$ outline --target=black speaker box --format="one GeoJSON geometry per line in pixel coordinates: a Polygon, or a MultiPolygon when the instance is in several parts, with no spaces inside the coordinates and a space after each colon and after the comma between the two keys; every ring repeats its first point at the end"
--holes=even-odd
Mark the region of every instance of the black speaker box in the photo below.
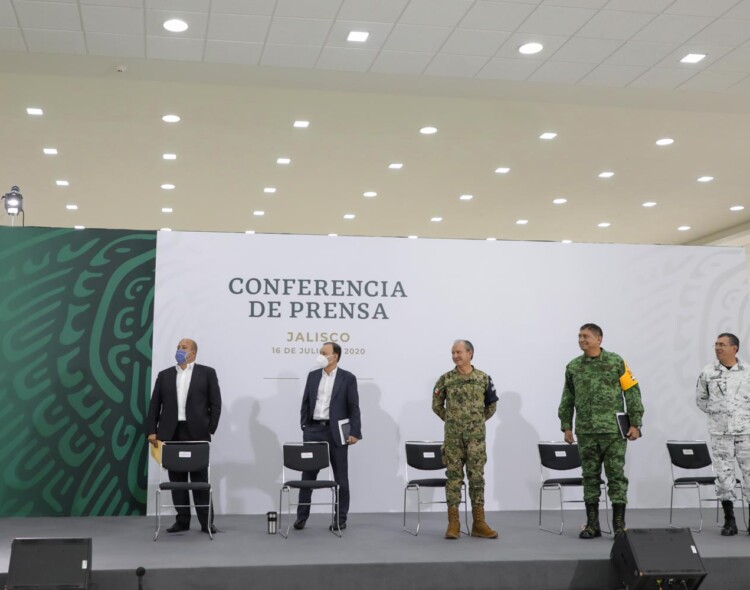
{"type": "Polygon", "coordinates": [[[6,590],[87,590],[90,585],[92,553],[92,538],[15,538],[12,543],[6,590]]]}
{"type": "Polygon", "coordinates": [[[622,534],[616,537],[611,552],[611,560],[626,590],[666,590],[670,589],[693,590],[699,587],[707,574],[689,529],[629,529],[622,534]]]}

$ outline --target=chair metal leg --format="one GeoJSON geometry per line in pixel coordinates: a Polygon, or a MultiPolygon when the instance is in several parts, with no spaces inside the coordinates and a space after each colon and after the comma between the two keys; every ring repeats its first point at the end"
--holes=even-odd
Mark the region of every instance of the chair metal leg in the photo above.
{"type": "Polygon", "coordinates": [[[544,531],[559,535],[562,535],[564,528],[563,498],[562,495],[562,488],[559,484],[552,487],[546,487],[543,485],[540,486],[539,501],[539,528],[544,531]],[[543,492],[555,490],[556,489],[558,491],[560,500],[560,526],[559,530],[551,529],[542,526],[542,508],[543,492]]]}
{"type": "Polygon", "coordinates": [[[407,485],[404,489],[404,509],[402,529],[415,537],[419,534],[420,524],[420,516],[421,498],[419,488],[418,486],[407,485]],[[407,515],[406,511],[407,501],[407,493],[410,491],[417,491],[417,524],[416,529],[411,529],[406,525],[407,521],[407,515]]]}
{"type": "Polygon", "coordinates": [[[289,533],[291,526],[291,501],[288,497],[287,506],[288,504],[287,517],[287,523],[286,532],[283,532],[282,520],[283,518],[283,495],[285,492],[289,494],[291,489],[285,486],[280,489],[279,506],[279,534],[286,539],[289,535],[289,533]]]}
{"type": "Polygon", "coordinates": [[[468,497],[467,499],[468,492],[466,484],[462,482],[463,498],[465,517],[466,531],[459,531],[466,535],[470,535],[471,530],[469,526],[468,515],[468,497]]]}
{"type": "Polygon", "coordinates": [[[670,497],[670,507],[669,528],[685,528],[673,524],[673,504],[674,490],[683,488],[681,489],[695,488],[697,492],[698,496],[699,522],[699,528],[697,529],[690,528],[691,532],[698,533],[702,531],[703,522],[702,503],[703,502],[700,491],[700,485],[696,484],[690,485],[672,486],[670,497]]]}
{"type": "Polygon", "coordinates": [[[612,530],[611,525],[609,518],[609,508],[608,495],[608,491],[606,486],[602,486],[602,490],[604,495],[605,511],[605,522],[607,523],[607,527],[606,531],[600,524],[601,531],[608,534],[612,534],[612,530]]]}
{"type": "Polygon", "coordinates": [[[158,488],[156,491],[156,528],[153,541],[156,541],[158,537],[160,530],[160,491],[158,488]]]}
{"type": "Polygon", "coordinates": [[[209,538],[213,541],[212,524],[212,491],[210,488],[209,493],[209,501],[207,521],[207,526],[209,538]]]}
{"type": "Polygon", "coordinates": [[[332,502],[331,504],[333,513],[332,511],[332,519],[331,532],[335,535],[340,538],[342,537],[340,526],[340,520],[338,487],[334,488],[331,488],[332,498],[332,502]]]}

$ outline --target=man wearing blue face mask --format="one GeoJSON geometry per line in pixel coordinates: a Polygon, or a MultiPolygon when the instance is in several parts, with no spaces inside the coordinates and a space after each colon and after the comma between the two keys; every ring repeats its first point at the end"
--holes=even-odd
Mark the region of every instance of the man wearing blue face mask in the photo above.
{"type": "MultiPolygon", "coordinates": [[[[147,421],[148,441],[156,447],[159,441],[210,441],[217,428],[221,411],[221,394],[216,373],[213,368],[195,363],[198,348],[195,340],[183,339],[178,344],[175,356],[177,365],[160,372],[157,377],[150,403],[147,421]]],[[[177,512],[176,523],[166,530],[171,533],[189,530],[191,518],[189,492],[185,490],[174,490],[172,496],[177,512]]],[[[203,532],[217,532],[213,522],[208,523],[208,492],[193,491],[194,504],[201,504],[205,507],[195,508],[203,532]]],[[[189,473],[191,482],[204,482],[208,480],[207,470],[189,473]]],[[[188,474],[169,471],[170,481],[188,481],[188,474]]],[[[214,513],[212,506],[211,513],[212,522],[214,513]]]]}
{"type": "MultiPolygon", "coordinates": [[[[338,523],[340,528],[345,530],[350,500],[348,476],[348,446],[355,444],[362,438],[357,380],[353,374],[337,367],[341,354],[341,348],[337,343],[327,342],[321,348],[315,363],[321,368],[311,371],[308,375],[302,402],[300,419],[304,442],[323,441],[328,442],[334,478],[339,486],[339,506],[338,523]]],[[[310,505],[299,505],[294,528],[300,530],[304,528],[310,512],[310,505]]],[[[302,504],[311,502],[312,489],[301,489],[298,500],[302,504]]],[[[318,472],[303,472],[302,479],[313,480],[317,478],[318,472]]],[[[335,523],[329,528],[334,529],[335,523]]]]}

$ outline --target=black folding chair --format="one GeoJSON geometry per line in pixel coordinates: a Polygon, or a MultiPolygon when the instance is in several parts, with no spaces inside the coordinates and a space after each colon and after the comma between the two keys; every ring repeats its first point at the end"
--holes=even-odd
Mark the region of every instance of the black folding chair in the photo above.
{"type": "MultiPolygon", "coordinates": [[[[564,503],[581,503],[585,500],[563,500],[563,488],[583,487],[583,476],[569,477],[544,477],[552,471],[560,472],[581,469],[581,460],[577,443],[569,444],[563,441],[539,441],[538,446],[540,458],[541,482],[539,492],[539,529],[561,535],[564,529],[564,503]],[[545,528],[542,524],[542,507],[543,495],[544,491],[558,491],[560,503],[560,525],[559,530],[545,528]]],[[[606,529],[602,528],[603,532],[611,533],[608,514],[608,500],[606,486],[602,481],[601,490],[604,496],[606,529]]]]}
{"type": "Polygon", "coordinates": [[[283,527],[279,526],[279,533],[287,539],[291,526],[291,507],[302,505],[327,505],[327,502],[292,503],[291,498],[291,489],[308,489],[312,490],[323,489],[331,489],[331,517],[332,523],[331,532],[341,538],[341,533],[339,519],[339,506],[338,485],[334,479],[330,462],[329,447],[327,441],[316,442],[288,442],[283,444],[282,486],[280,493],[279,515],[283,517],[283,499],[285,492],[287,496],[287,523],[286,532],[281,531],[283,527]],[[287,470],[297,472],[326,470],[328,470],[328,477],[324,479],[309,480],[297,479],[287,479],[287,470]]]}
{"type": "MultiPolygon", "coordinates": [[[[161,508],[170,506],[181,507],[185,505],[161,504],[161,492],[179,490],[208,492],[208,504],[195,504],[196,508],[201,507],[208,507],[208,535],[213,540],[210,523],[212,522],[212,489],[210,481],[210,441],[182,441],[180,442],[162,442],[161,447],[161,460],[160,479],[156,492],[156,515],[157,519],[154,540],[155,542],[160,532],[161,508]],[[208,482],[179,482],[165,481],[164,477],[167,471],[186,473],[204,470],[209,471],[208,482]]],[[[186,506],[190,508],[189,502],[186,506]]]]}
{"type": "MultiPolygon", "coordinates": [[[[716,523],[719,524],[719,508],[720,502],[718,498],[702,498],[701,487],[709,486],[714,489],[716,478],[708,446],[705,440],[689,440],[685,441],[669,440],[666,443],[670,459],[670,466],[673,483],[671,489],[669,526],[673,528],[673,505],[674,491],[682,489],[693,489],[697,491],[700,521],[698,529],[689,529],[699,534],[702,530],[703,522],[702,503],[707,502],[716,502],[716,523]],[[675,468],[692,472],[689,476],[676,477],[675,468]]],[[[735,478],[735,487],[739,488],[742,501],[742,508],[743,520],[747,530],[747,522],[741,481],[735,478]]]]}
{"type": "MultiPolygon", "coordinates": [[[[431,478],[412,478],[415,471],[445,471],[442,456],[442,441],[407,441],[405,445],[406,465],[406,484],[404,490],[403,530],[415,536],[419,533],[421,521],[421,506],[432,504],[446,504],[447,500],[436,500],[422,501],[421,488],[446,488],[447,478],[443,477],[431,478]],[[406,524],[407,516],[406,506],[408,492],[416,492],[417,506],[417,522],[416,529],[409,529],[406,524]]],[[[468,514],[466,495],[466,483],[461,481],[461,502],[464,506],[466,529],[460,532],[469,535],[468,514]]]]}

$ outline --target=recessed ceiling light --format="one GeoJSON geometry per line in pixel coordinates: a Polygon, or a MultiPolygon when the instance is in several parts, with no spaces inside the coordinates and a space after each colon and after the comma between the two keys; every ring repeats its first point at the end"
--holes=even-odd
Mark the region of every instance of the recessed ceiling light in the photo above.
{"type": "Polygon", "coordinates": [[[355,219],[356,215],[354,214],[346,214],[342,217],[346,220],[350,220],[355,219]]]}
{"type": "Polygon", "coordinates": [[[85,226],[81,225],[75,225],[74,228],[76,230],[81,230],[85,229],[85,226]]]}
{"type": "Polygon", "coordinates": [[[518,219],[515,223],[518,225],[524,225],[528,224],[528,220],[526,219],[518,219]]]}
{"type": "Polygon", "coordinates": [[[419,130],[421,134],[429,135],[435,133],[439,130],[435,127],[431,126],[425,126],[419,130]]]}
{"type": "Polygon", "coordinates": [[[643,207],[649,208],[653,207],[657,205],[657,202],[648,201],[648,202],[641,203],[643,207]]]}
{"type": "Polygon", "coordinates": [[[485,241],[495,241],[498,239],[494,237],[489,237],[485,239],[487,240],[485,241]]]}
{"type": "Polygon", "coordinates": [[[572,243],[572,240],[568,239],[565,239],[561,240],[561,243],[565,244],[569,244],[572,243]]]}
{"type": "Polygon", "coordinates": [[[168,227],[163,227],[162,229],[161,227],[159,231],[164,231],[168,232],[173,230],[172,229],[168,227]]]}
{"type": "Polygon", "coordinates": [[[541,52],[544,48],[542,44],[537,42],[532,42],[521,45],[518,49],[518,52],[524,55],[530,55],[535,54],[541,52]]]}
{"type": "Polygon", "coordinates": [[[683,57],[679,62],[689,64],[694,64],[699,62],[703,60],[706,56],[706,54],[694,53],[689,53],[683,57]]]}
{"type": "Polygon", "coordinates": [[[245,234],[252,235],[256,233],[254,230],[247,230],[246,229],[245,234]]]}
{"type": "Polygon", "coordinates": [[[177,159],[177,155],[172,153],[164,153],[162,157],[163,157],[164,160],[175,160],[177,159]]]}
{"type": "Polygon", "coordinates": [[[171,213],[173,212],[173,208],[169,207],[163,207],[161,210],[162,213],[171,213]]]}
{"type": "Polygon", "coordinates": [[[162,184],[161,187],[164,190],[171,190],[175,189],[175,185],[174,184],[164,183],[166,184],[162,184]]]}
{"type": "Polygon", "coordinates": [[[278,158],[276,162],[280,165],[287,165],[291,163],[291,159],[286,157],[280,157],[282,158],[278,158]]]}
{"type": "Polygon", "coordinates": [[[329,232],[328,237],[338,237],[338,234],[336,233],[330,233],[329,232]]]}
{"type": "Polygon", "coordinates": [[[687,231],[691,229],[691,226],[690,226],[682,225],[684,226],[680,226],[676,229],[679,231],[687,231]]]}
{"type": "Polygon", "coordinates": [[[352,42],[365,42],[369,36],[369,32],[361,31],[350,31],[347,37],[347,41],[352,42]]]}
{"type": "Polygon", "coordinates": [[[495,173],[498,174],[507,174],[510,170],[510,168],[508,167],[499,167],[495,169],[495,173]]]}
{"type": "Polygon", "coordinates": [[[602,222],[598,224],[598,227],[603,228],[607,228],[611,226],[611,223],[609,222],[602,222]]]}
{"type": "Polygon", "coordinates": [[[56,155],[58,154],[58,150],[55,148],[43,148],[43,153],[46,155],[56,155]]]}
{"type": "Polygon", "coordinates": [[[436,216],[437,217],[433,217],[429,220],[432,222],[440,222],[444,219],[442,217],[436,216]]]}
{"type": "Polygon", "coordinates": [[[377,192],[373,191],[368,191],[363,193],[363,196],[369,198],[375,197],[377,196],[377,192]]]}
{"type": "Polygon", "coordinates": [[[397,170],[402,168],[403,167],[403,163],[399,163],[395,162],[390,164],[389,164],[388,168],[391,169],[397,170]]]}
{"type": "Polygon", "coordinates": [[[609,178],[613,177],[615,173],[610,171],[606,171],[601,173],[597,176],[600,178],[609,178]]]}
{"type": "Polygon", "coordinates": [[[264,189],[264,193],[271,194],[276,193],[277,189],[274,187],[265,187],[264,189]]]}
{"type": "Polygon", "coordinates": [[[557,198],[552,201],[553,203],[554,204],[559,205],[567,203],[567,199],[565,198],[557,198]]]}
{"type": "Polygon", "coordinates": [[[674,143],[674,139],[670,138],[662,138],[660,139],[659,139],[655,142],[657,146],[666,146],[671,145],[674,143]]]}
{"type": "Polygon", "coordinates": [[[162,120],[167,123],[175,123],[180,121],[181,119],[178,115],[174,114],[167,114],[162,117],[162,120]]]}
{"type": "Polygon", "coordinates": [[[255,216],[264,216],[265,214],[265,212],[261,210],[257,210],[253,212],[254,217],[255,216]]]}
{"type": "Polygon", "coordinates": [[[78,210],[78,206],[74,204],[68,204],[67,206],[66,204],[66,209],[71,211],[78,210]]]}
{"type": "Polygon", "coordinates": [[[65,180],[56,180],[56,185],[59,186],[69,186],[69,181],[65,180]]]}
{"type": "Polygon", "coordinates": [[[469,194],[462,194],[464,195],[460,195],[459,199],[463,201],[468,201],[473,199],[474,197],[473,195],[469,194]]]}
{"type": "Polygon", "coordinates": [[[549,140],[553,139],[557,136],[557,132],[544,132],[538,137],[541,139],[545,140],[549,140]]]}
{"type": "Polygon", "coordinates": [[[309,121],[303,120],[297,120],[293,122],[293,127],[298,128],[308,128],[310,123],[309,121]]]}
{"type": "Polygon", "coordinates": [[[697,179],[698,182],[709,182],[715,179],[714,178],[713,176],[702,176],[697,179]]]}
{"type": "Polygon", "coordinates": [[[730,211],[731,211],[735,212],[744,210],[745,207],[741,205],[730,206],[730,211]]]}
{"type": "Polygon", "coordinates": [[[177,32],[177,33],[186,31],[188,29],[188,25],[185,21],[178,19],[169,19],[163,23],[163,28],[170,32],[177,32]]]}
{"type": "Polygon", "coordinates": [[[32,107],[30,107],[26,109],[26,111],[28,115],[37,116],[42,116],[44,111],[40,108],[32,107]]]}
{"type": "Polygon", "coordinates": [[[418,239],[418,236],[416,235],[410,235],[406,237],[408,237],[408,239],[418,239]]]}

